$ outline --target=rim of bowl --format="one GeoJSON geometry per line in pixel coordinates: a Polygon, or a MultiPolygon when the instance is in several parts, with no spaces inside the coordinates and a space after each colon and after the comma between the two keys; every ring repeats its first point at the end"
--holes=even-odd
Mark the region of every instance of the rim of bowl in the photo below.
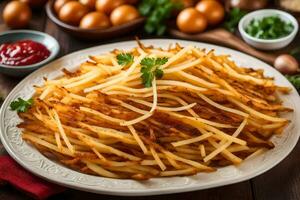
{"type": "Polygon", "coordinates": [[[261,9],[263,10],[259,10],[251,12],[245,15],[240,21],[238,25],[238,28],[241,34],[245,36],[247,38],[256,42],[265,43],[276,43],[284,41],[291,37],[293,37],[297,34],[299,27],[298,23],[294,16],[284,11],[279,10],[275,9],[261,9]],[[270,13],[270,16],[278,15],[279,17],[284,16],[291,22],[294,27],[293,31],[286,36],[276,39],[264,39],[256,38],[248,34],[245,30],[243,26],[244,25],[246,20],[250,18],[251,20],[256,18],[256,15],[259,13],[270,13]]]}
{"type": "Polygon", "coordinates": [[[55,51],[50,51],[50,53],[49,57],[37,63],[31,64],[31,65],[13,66],[1,64],[0,65],[1,68],[12,69],[26,69],[38,67],[42,65],[47,63],[55,58],[58,54],[60,50],[60,48],[59,44],[55,38],[50,35],[39,31],[30,30],[26,30],[20,29],[22,30],[18,30],[6,31],[2,33],[0,33],[0,37],[3,37],[1,36],[17,33],[30,33],[34,35],[41,35],[49,38],[55,42],[55,46],[57,46],[58,47],[53,50],[55,51]]]}
{"type": "Polygon", "coordinates": [[[78,26],[74,26],[66,23],[62,21],[58,18],[54,12],[54,7],[53,9],[54,4],[54,0],[51,0],[47,2],[46,7],[46,12],[48,16],[51,20],[52,21],[59,26],[63,27],[63,28],[75,31],[82,32],[91,32],[89,33],[97,32],[101,32],[106,33],[104,32],[110,33],[110,32],[119,30],[127,27],[135,23],[143,22],[145,19],[144,17],[140,17],[125,24],[124,24],[117,26],[113,26],[105,29],[97,28],[93,28],[87,29],[81,28],[78,26]]]}

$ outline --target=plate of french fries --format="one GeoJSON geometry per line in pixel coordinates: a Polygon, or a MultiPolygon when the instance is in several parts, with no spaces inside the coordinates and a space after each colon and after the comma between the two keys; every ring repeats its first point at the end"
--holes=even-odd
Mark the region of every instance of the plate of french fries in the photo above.
{"type": "Polygon", "coordinates": [[[79,51],[63,57],[34,72],[17,85],[6,99],[2,107],[0,118],[2,142],[8,152],[19,164],[40,177],[64,186],[97,193],[132,196],[174,193],[205,189],[240,182],[254,177],[272,168],[286,157],[298,142],[300,126],[296,121],[299,117],[299,97],[297,92],[289,82],[275,69],[253,57],[230,49],[209,44],[179,40],[161,39],[148,40],[123,42],[99,46],[79,51]]]}

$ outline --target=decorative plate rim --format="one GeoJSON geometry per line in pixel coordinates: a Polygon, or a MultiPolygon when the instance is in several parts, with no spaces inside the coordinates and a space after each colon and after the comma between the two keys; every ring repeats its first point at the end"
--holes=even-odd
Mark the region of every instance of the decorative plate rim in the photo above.
{"type": "Polygon", "coordinates": [[[7,97],[2,106],[0,112],[0,135],[2,143],[9,154],[22,166],[34,174],[47,180],[54,183],[75,189],[104,194],[130,196],[142,196],[186,192],[216,187],[236,183],[250,179],[263,173],[271,169],[284,159],[293,149],[297,143],[300,133],[300,123],[295,123],[295,119],[300,118],[300,98],[294,87],[276,70],[262,61],[237,51],[223,47],[204,43],[190,41],[170,39],[149,39],[141,41],[147,45],[153,45],[161,47],[166,47],[170,44],[179,43],[184,46],[190,44],[209,49],[215,49],[217,53],[221,53],[230,54],[235,61],[242,64],[252,63],[254,68],[261,68],[265,69],[267,75],[271,75],[275,77],[277,82],[281,84],[292,88],[292,92],[287,96],[283,96],[284,103],[293,108],[295,112],[287,117],[294,119],[292,123],[286,128],[284,133],[279,137],[275,137],[271,140],[275,143],[275,148],[264,153],[254,158],[244,161],[240,166],[229,166],[218,169],[216,172],[208,173],[199,173],[195,176],[163,178],[154,178],[147,181],[122,180],[106,178],[83,174],[70,169],[48,159],[21,139],[20,135],[20,131],[16,126],[20,121],[16,113],[9,110],[9,103],[14,99],[18,97],[29,98],[34,92],[32,85],[42,83],[42,77],[54,78],[61,74],[60,69],[64,67],[71,70],[75,68],[74,65],[86,60],[88,55],[102,53],[118,48],[131,48],[136,45],[136,41],[129,41],[102,45],[75,52],[62,57],[48,64],[34,72],[19,83],[11,92],[7,97]]]}

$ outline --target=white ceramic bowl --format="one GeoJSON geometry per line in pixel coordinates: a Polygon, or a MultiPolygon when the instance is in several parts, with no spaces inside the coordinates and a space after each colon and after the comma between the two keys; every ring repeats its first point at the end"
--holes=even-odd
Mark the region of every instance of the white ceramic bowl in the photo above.
{"type": "Polygon", "coordinates": [[[9,31],[0,33],[0,44],[5,43],[15,42],[21,40],[27,40],[27,39],[35,41],[40,43],[47,47],[47,48],[50,52],[50,53],[49,57],[37,63],[21,66],[12,66],[1,64],[0,65],[0,73],[15,77],[23,77],[27,75],[37,69],[45,65],[51,61],[58,55],[60,48],[59,44],[56,39],[49,35],[48,34],[37,31],[29,30],[12,30],[14,31],[9,31]]]}
{"type": "Polygon", "coordinates": [[[263,9],[261,10],[255,11],[250,13],[246,15],[241,19],[239,23],[239,27],[238,27],[242,37],[247,43],[254,47],[258,49],[267,50],[273,50],[282,48],[286,46],[292,42],[295,37],[297,33],[299,28],[297,20],[291,15],[289,13],[282,11],[274,9],[263,9]],[[277,16],[281,18],[283,20],[289,23],[291,23],[294,27],[293,31],[288,35],[284,37],[277,39],[260,39],[253,37],[247,33],[246,33],[245,29],[253,19],[261,19],[269,16],[277,16]]]}

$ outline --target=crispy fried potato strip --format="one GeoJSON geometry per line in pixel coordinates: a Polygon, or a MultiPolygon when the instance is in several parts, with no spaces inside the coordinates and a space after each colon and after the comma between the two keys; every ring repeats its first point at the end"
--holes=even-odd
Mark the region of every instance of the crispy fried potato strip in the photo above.
{"type": "Polygon", "coordinates": [[[45,79],[45,85],[36,88],[36,92],[33,97],[34,105],[25,113],[18,113],[23,120],[19,126],[23,131],[23,139],[33,145],[50,158],[81,172],[99,176],[120,179],[132,179],[143,180],[155,177],[184,176],[193,175],[199,172],[213,172],[217,167],[232,164],[239,164],[245,159],[249,159],[275,146],[269,139],[275,134],[280,134],[291,121],[281,116],[281,112],[291,112],[292,110],[283,106],[277,94],[279,92],[287,93],[289,89],[275,85],[272,78],[265,77],[262,70],[256,70],[237,66],[228,55],[216,55],[213,50],[208,52],[192,46],[182,47],[178,44],[166,50],[152,47],[147,47],[139,42],[139,47],[126,51],[116,49],[107,54],[90,56],[88,61],[81,64],[77,72],[70,72],[64,69],[64,75],[54,80],[45,79]],[[147,88],[143,84],[141,77],[141,61],[148,57],[157,58],[167,57],[168,61],[159,68],[165,73],[162,77],[153,77],[152,86],[147,88]],[[119,65],[117,55],[121,53],[130,53],[133,57],[133,61],[125,65],[119,65]]]}

